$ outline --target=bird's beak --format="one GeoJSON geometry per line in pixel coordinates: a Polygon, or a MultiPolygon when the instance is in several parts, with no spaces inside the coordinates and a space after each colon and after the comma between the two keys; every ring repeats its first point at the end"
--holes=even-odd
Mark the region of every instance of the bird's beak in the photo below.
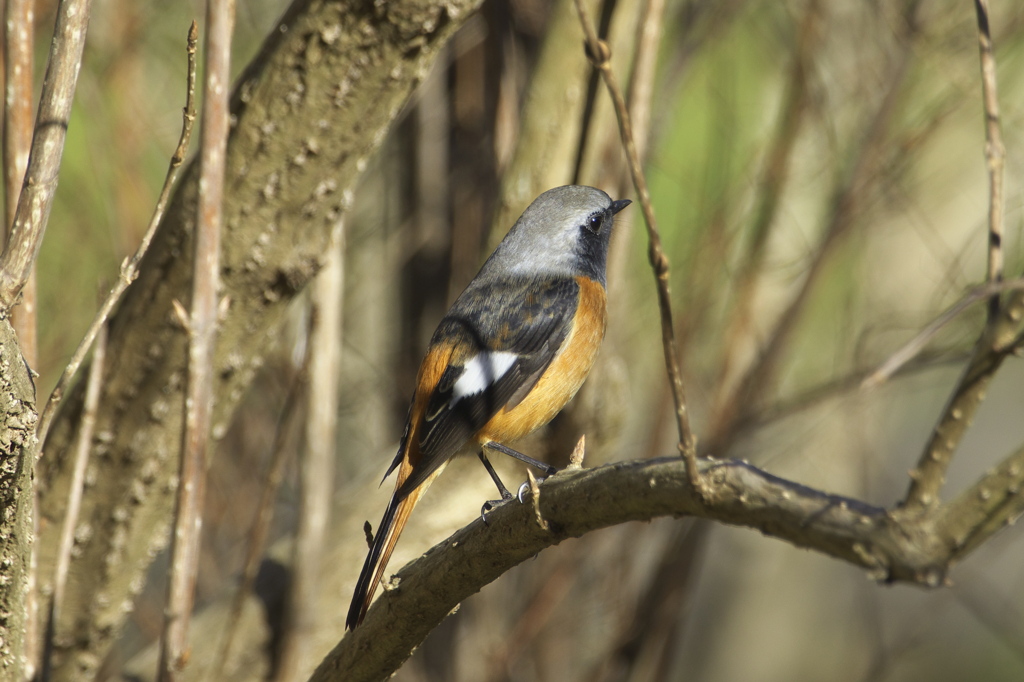
{"type": "Polygon", "coordinates": [[[619,212],[629,205],[633,201],[626,199],[621,199],[612,202],[611,207],[611,212],[613,215],[619,212]]]}

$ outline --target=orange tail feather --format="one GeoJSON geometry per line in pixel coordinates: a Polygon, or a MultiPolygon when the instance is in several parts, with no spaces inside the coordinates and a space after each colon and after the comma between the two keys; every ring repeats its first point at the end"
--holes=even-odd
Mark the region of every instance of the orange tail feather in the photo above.
{"type": "Polygon", "coordinates": [[[400,469],[395,491],[383,516],[357,582],[346,620],[346,628],[353,629],[362,622],[398,540],[417,502],[433,480],[443,470],[444,466],[439,467],[421,484],[403,497],[399,498],[399,493],[412,468],[403,461],[400,469]]]}

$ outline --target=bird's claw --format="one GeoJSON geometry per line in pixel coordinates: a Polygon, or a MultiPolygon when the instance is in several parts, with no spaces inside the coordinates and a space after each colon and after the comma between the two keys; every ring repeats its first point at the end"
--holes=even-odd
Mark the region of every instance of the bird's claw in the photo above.
{"type": "Polygon", "coordinates": [[[522,483],[517,492],[516,497],[521,504],[525,503],[525,494],[532,489],[532,484],[540,485],[546,478],[537,478],[532,481],[527,481],[522,483]]]}
{"type": "MultiPolygon", "coordinates": [[[[527,492],[531,490],[531,481],[526,481],[521,484],[515,496],[503,490],[502,499],[489,500],[484,503],[481,508],[480,517],[485,526],[489,524],[487,517],[488,514],[498,507],[513,499],[517,499],[521,504],[525,503],[525,497],[527,492]]],[[[537,478],[532,482],[538,485],[546,479],[544,478],[537,478]]]]}
{"type": "Polygon", "coordinates": [[[514,497],[507,491],[503,491],[501,499],[489,500],[484,503],[481,508],[481,519],[484,525],[488,525],[487,514],[511,499],[514,497]]]}

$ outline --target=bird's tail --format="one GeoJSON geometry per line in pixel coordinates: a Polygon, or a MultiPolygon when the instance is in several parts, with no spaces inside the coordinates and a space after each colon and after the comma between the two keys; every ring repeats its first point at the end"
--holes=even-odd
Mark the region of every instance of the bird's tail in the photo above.
{"type": "Polygon", "coordinates": [[[434,476],[429,479],[403,496],[400,493],[403,476],[399,477],[398,485],[382,518],[358,579],[346,620],[346,627],[353,630],[363,619],[401,533],[414,507],[434,476]]]}

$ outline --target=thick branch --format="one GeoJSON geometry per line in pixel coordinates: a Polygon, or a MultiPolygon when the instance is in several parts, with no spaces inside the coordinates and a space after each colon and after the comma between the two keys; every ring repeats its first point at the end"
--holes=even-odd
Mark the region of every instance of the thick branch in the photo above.
{"type": "MultiPolygon", "coordinates": [[[[321,267],[329,237],[370,156],[444,42],[478,3],[474,1],[407,0],[388,3],[295,1],[236,85],[231,106],[233,125],[227,152],[221,292],[231,301],[220,327],[217,347],[213,437],[223,435],[232,412],[276,340],[287,306],[321,267]]],[[[82,525],[91,531],[78,542],[69,575],[63,617],[56,625],[57,646],[54,679],[90,678],[116,636],[154,554],[165,543],[180,445],[185,358],[184,336],[172,312],[172,300],[187,300],[198,185],[197,164],[188,165],[134,283],[110,323],[109,363],[91,460],[97,467],[82,506],[82,525]]],[[[70,479],[68,444],[81,397],[78,388],[66,400],[51,429],[41,471],[41,515],[47,520],[38,541],[41,575],[51,575],[56,538],[70,479]]]]}
{"type": "Polygon", "coordinates": [[[766,534],[863,567],[877,580],[909,582],[926,586],[942,585],[954,554],[951,544],[937,535],[932,517],[897,518],[885,510],[853,499],[828,494],[770,475],[744,462],[700,460],[706,498],[700,501],[688,480],[684,461],[678,458],[619,463],[589,470],[565,471],[542,483],[538,502],[505,504],[489,516],[487,526],[477,520],[401,570],[370,610],[362,626],[346,636],[321,664],[311,680],[380,680],[392,674],[423,639],[459,603],[514,566],[550,546],[597,529],[629,521],[648,520],[660,516],[696,516],[758,529],[766,534]]]}
{"type": "Polygon", "coordinates": [[[3,568],[0,583],[0,606],[3,640],[0,644],[0,668],[3,679],[21,680],[26,661],[26,597],[30,554],[33,534],[31,494],[25,494],[32,489],[32,460],[36,450],[33,435],[37,416],[34,408],[35,390],[20,351],[14,330],[6,320],[0,320],[0,365],[7,369],[0,376],[0,418],[5,426],[0,431],[0,506],[3,510],[0,520],[0,564],[3,568]]]}

